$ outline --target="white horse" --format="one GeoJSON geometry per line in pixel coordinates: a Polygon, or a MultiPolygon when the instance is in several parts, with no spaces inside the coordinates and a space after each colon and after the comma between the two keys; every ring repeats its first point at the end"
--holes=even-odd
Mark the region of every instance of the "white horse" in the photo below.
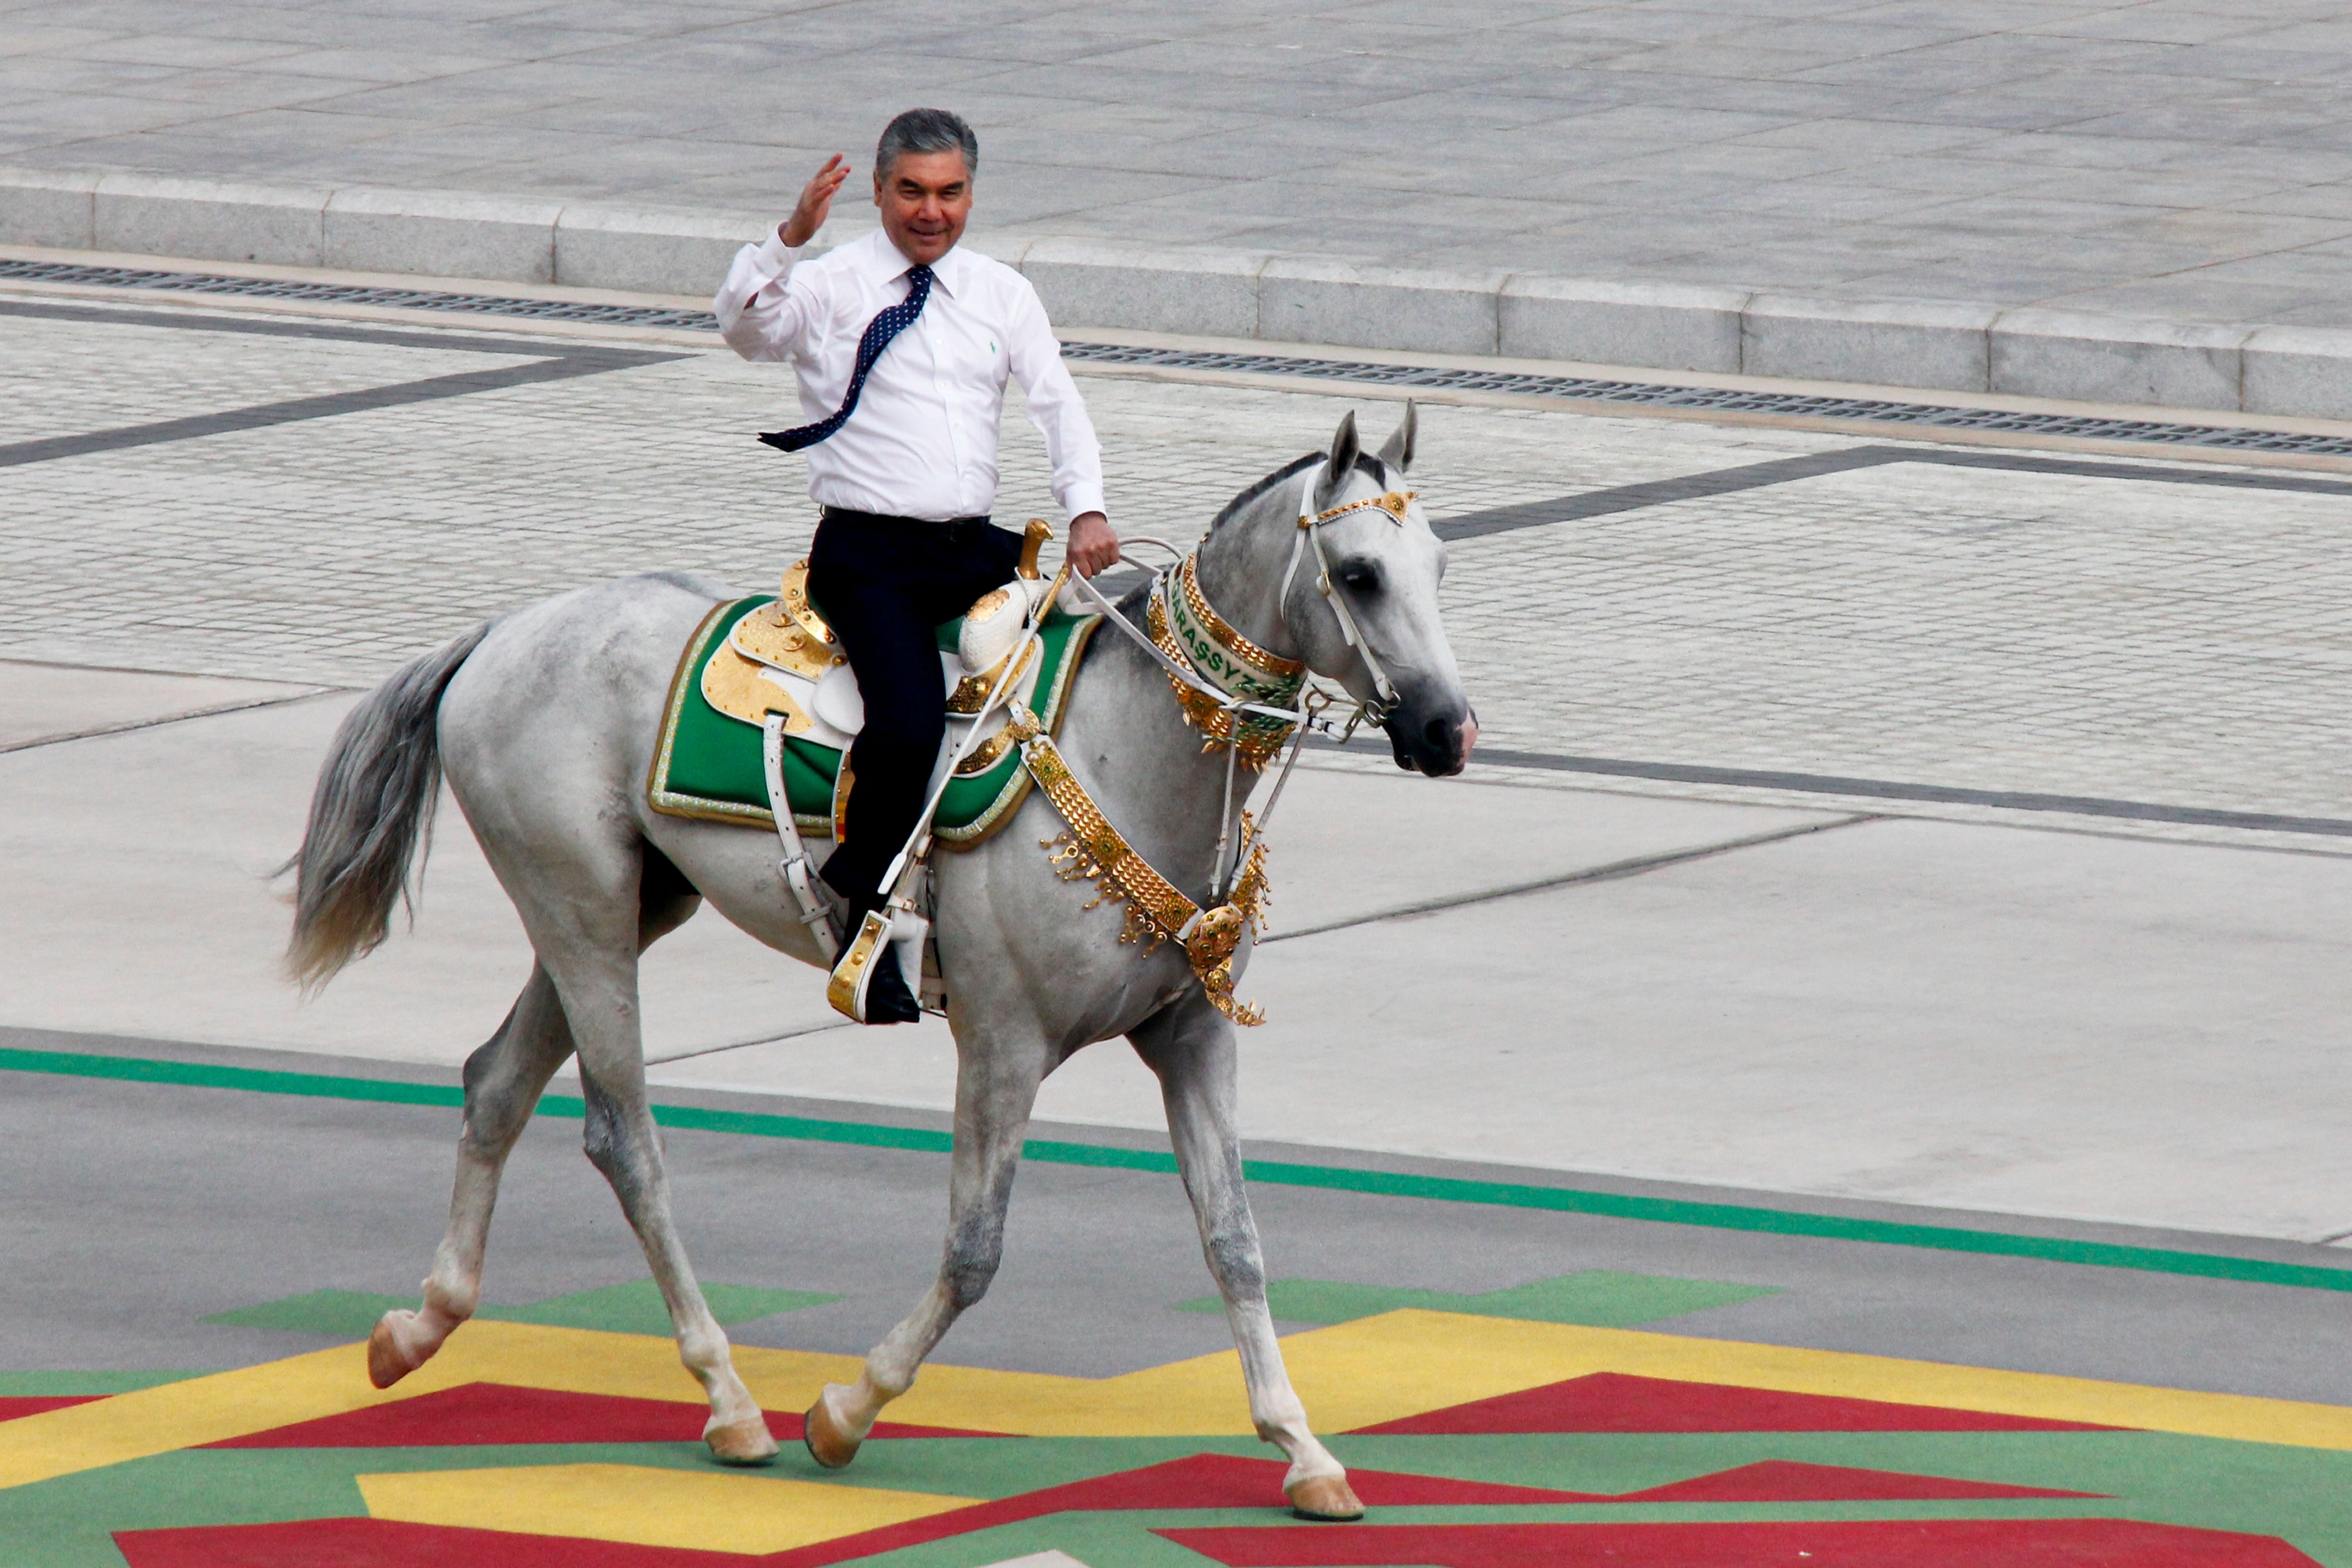
{"type": "MultiPolygon", "coordinates": [[[[804,963],[822,962],[784,885],[772,835],[655,813],[645,788],[667,688],[682,647],[724,589],[667,574],[585,587],[507,615],[406,667],[349,714],[322,768],[302,846],[289,970],[314,987],[383,941],[445,771],[453,794],[527,930],[537,964],[503,1025],[467,1061],[452,1213],[415,1311],[388,1312],[370,1341],[371,1378],[385,1387],[425,1362],[478,1306],[486,1237],[502,1164],[549,1079],[568,1056],[579,1057],[588,1157],[612,1184],[668,1308],[684,1363],[709,1394],[709,1448],[728,1464],[767,1463],[777,1447],[705,1300],[672,1219],[663,1159],[646,1094],[637,985],[638,954],[709,900],[738,927],[804,963]]],[[[959,1056],[948,1238],[937,1282],[868,1356],[856,1385],[828,1385],[806,1417],[809,1447],[821,1464],[842,1466],[996,1270],[1015,1166],[1041,1079],[1085,1045],[1124,1035],[1160,1081],[1172,1143],[1240,1353],[1255,1428],[1289,1457],[1284,1493],[1305,1517],[1351,1518],[1362,1512],[1340,1466],[1311,1432],[1274,1334],[1235,1129],[1235,1036],[1176,945],[1122,944],[1120,910],[1088,907],[1096,889],[1064,879],[1039,847],[1064,826],[1042,790],[1032,791],[1005,831],[936,864],[936,930],[959,1056]]],[[[1330,446],[1251,486],[1223,510],[1195,556],[1200,588],[1234,630],[1368,699],[1391,686],[1385,725],[1398,765],[1444,776],[1464,767],[1476,730],[1436,607],[1444,549],[1399,488],[1413,456],[1412,409],[1378,457],[1361,454],[1351,413],[1330,446]],[[1302,517],[1386,497],[1322,524],[1298,566],[1302,517]]],[[[1059,732],[1066,762],[1138,854],[1195,900],[1207,889],[1226,816],[1226,761],[1184,721],[1165,670],[1108,626],[1088,650],[1059,732]]]]}

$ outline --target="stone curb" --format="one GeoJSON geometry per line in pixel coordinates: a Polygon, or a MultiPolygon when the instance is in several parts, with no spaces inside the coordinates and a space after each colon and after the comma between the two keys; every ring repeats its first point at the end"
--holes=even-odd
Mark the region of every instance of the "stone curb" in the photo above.
{"type": "MultiPolygon", "coordinates": [[[[999,233],[967,242],[1028,275],[1057,324],[1399,351],[1559,361],[2332,419],[2352,418],[2352,330],[2189,322],[1955,302],[1844,300],[1694,285],[1603,280],[1528,272],[1417,270],[1350,258],[999,233]]],[[[121,172],[0,168],[0,244],[695,296],[714,288],[740,244],[763,233],[775,215],[424,190],[284,186],[121,172]]]]}

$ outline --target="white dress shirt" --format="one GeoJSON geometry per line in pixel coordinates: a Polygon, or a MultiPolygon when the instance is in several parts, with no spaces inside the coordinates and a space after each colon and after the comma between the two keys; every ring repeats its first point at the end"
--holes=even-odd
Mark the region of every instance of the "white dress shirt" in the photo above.
{"type": "MultiPolygon", "coordinates": [[[[1013,268],[958,247],[932,265],[934,280],[923,310],[882,353],[865,384],[858,406],[835,434],[808,448],[811,498],[821,505],[935,521],[990,513],[998,486],[997,443],[1007,374],[1023,384],[1029,419],[1044,434],[1053,466],[1053,493],[1068,519],[1105,509],[1098,442],[1034,289],[1013,268]]],[[[861,336],[877,312],[908,297],[910,264],[879,229],[805,263],[774,233],[739,252],[713,302],[722,336],[747,361],[790,361],[797,373],[803,424],[835,413],[847,392],[861,336]]]]}

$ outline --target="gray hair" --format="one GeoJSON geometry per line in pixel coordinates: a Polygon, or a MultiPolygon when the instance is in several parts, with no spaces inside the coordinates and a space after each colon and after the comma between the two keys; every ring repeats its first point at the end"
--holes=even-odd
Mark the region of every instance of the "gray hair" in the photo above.
{"type": "Polygon", "coordinates": [[[900,113],[887,125],[877,143],[875,165],[877,174],[887,177],[901,153],[931,153],[957,151],[962,153],[968,175],[976,175],[978,157],[977,137],[968,123],[953,112],[937,109],[919,108],[900,113]]]}

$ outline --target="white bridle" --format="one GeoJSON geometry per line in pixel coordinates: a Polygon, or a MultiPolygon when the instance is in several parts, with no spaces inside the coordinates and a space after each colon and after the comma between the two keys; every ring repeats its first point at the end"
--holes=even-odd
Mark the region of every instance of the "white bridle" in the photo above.
{"type": "Polygon", "coordinates": [[[1297,520],[1297,533],[1282,582],[1276,614],[1287,633],[1286,608],[1290,587],[1310,541],[1318,564],[1317,585],[1334,614],[1347,645],[1354,649],[1374,683],[1375,700],[1359,703],[1355,722],[1369,716],[1376,723],[1383,721],[1399,703],[1396,689],[1365,637],[1344,595],[1333,578],[1322,538],[1322,528],[1336,519],[1364,510],[1379,510],[1401,529],[1417,491],[1386,491],[1379,497],[1359,499],[1318,513],[1312,509],[1318,468],[1310,468],[1301,493],[1297,520]]]}
{"type": "MultiPolygon", "coordinates": [[[[1330,696],[1309,683],[1303,686],[1295,710],[1246,700],[1205,680],[1185,661],[1177,661],[1118,612],[1089,580],[1072,573],[1067,581],[1106,617],[1172,677],[1229,714],[1223,806],[1211,885],[1212,899],[1223,897],[1228,865],[1238,868],[1250,846],[1228,858],[1235,767],[1240,750],[1237,724],[1243,714],[1278,719],[1293,727],[1289,753],[1252,837],[1260,836],[1278,803],[1308,728],[1339,728],[1318,715],[1335,703],[1330,696]]],[[[1339,737],[1343,745],[1365,719],[1383,723],[1399,703],[1396,689],[1362,631],[1339,584],[1334,582],[1321,536],[1321,528],[1337,519],[1362,510],[1379,510],[1401,529],[1416,491],[1387,491],[1316,513],[1312,503],[1321,466],[1309,468],[1301,492],[1297,522],[1297,533],[1284,576],[1276,609],[1277,623],[1294,643],[1298,639],[1287,622],[1287,595],[1310,542],[1318,564],[1317,586],[1334,613],[1346,644],[1353,649],[1375,686],[1372,698],[1358,700],[1339,737]]],[[[1185,553],[1165,541],[1140,535],[1127,543],[1154,545],[1181,561],[1185,553]]]]}

